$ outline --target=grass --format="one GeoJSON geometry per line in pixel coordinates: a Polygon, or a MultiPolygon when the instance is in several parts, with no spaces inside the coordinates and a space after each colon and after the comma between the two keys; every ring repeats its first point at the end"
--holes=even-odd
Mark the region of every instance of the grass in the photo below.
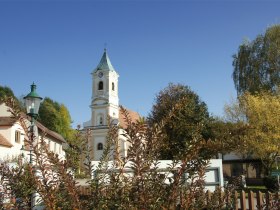
{"type": "Polygon", "coordinates": [[[253,192],[258,191],[266,192],[267,190],[268,189],[264,186],[247,186],[246,188],[246,192],[247,190],[250,191],[255,191],[253,192]]]}

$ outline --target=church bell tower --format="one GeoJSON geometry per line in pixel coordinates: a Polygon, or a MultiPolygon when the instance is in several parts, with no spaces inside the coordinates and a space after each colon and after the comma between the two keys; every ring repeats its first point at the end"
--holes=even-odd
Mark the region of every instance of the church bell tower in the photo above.
{"type": "Polygon", "coordinates": [[[90,126],[93,131],[93,136],[91,144],[93,151],[93,159],[98,161],[103,152],[103,145],[105,145],[108,128],[108,118],[119,120],[119,108],[118,85],[118,74],[112,65],[107,53],[106,48],[99,63],[92,73],[92,95],[90,109],[91,107],[91,117],[90,126]]]}

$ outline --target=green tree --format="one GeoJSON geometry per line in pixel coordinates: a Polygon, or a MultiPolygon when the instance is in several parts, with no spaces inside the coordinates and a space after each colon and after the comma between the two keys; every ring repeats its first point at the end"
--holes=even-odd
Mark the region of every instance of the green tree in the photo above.
{"type": "Polygon", "coordinates": [[[234,151],[235,153],[244,154],[244,147],[243,143],[244,143],[243,139],[246,132],[246,127],[244,123],[242,122],[229,121],[222,119],[217,119],[219,118],[212,120],[209,127],[210,127],[211,135],[211,145],[212,153],[215,154],[221,153],[222,154],[226,154],[234,151]]]}
{"type": "Polygon", "coordinates": [[[244,132],[243,133],[243,143],[241,148],[245,151],[241,151],[252,157],[261,159],[262,162],[265,169],[265,173],[269,174],[274,165],[276,156],[280,155],[280,126],[279,128],[280,120],[280,94],[273,94],[269,92],[263,91],[254,95],[247,93],[239,97],[238,101],[226,107],[226,112],[230,120],[234,122],[238,122],[243,125],[244,132]]]}
{"type": "Polygon", "coordinates": [[[9,87],[5,86],[0,86],[0,98],[9,97],[11,97],[16,98],[13,92],[9,87]]]}
{"type": "Polygon", "coordinates": [[[8,98],[10,97],[14,99],[14,101],[18,107],[19,107],[21,111],[26,109],[24,109],[24,104],[15,96],[11,88],[10,88],[6,86],[1,86],[0,84],[0,102],[3,101],[3,102],[8,98]]]}
{"type": "Polygon", "coordinates": [[[57,102],[47,97],[46,97],[42,103],[41,104],[39,111],[39,121],[48,128],[60,134],[65,138],[68,139],[72,137],[73,133],[73,129],[71,128],[71,124],[72,122],[70,114],[68,110],[64,104],[60,104],[57,102]]]}
{"type": "Polygon", "coordinates": [[[172,116],[168,118],[163,127],[163,132],[167,135],[162,141],[162,158],[167,159],[181,158],[189,147],[193,145],[194,141],[199,141],[210,138],[209,125],[210,119],[206,104],[200,100],[199,96],[188,87],[181,84],[174,84],[170,83],[165,89],[161,90],[157,96],[151,112],[148,117],[149,125],[160,124],[163,119],[165,119],[172,112],[172,116]]]}
{"type": "Polygon", "coordinates": [[[233,79],[238,95],[240,95],[247,91],[251,93],[260,92],[258,91],[265,90],[275,92],[280,84],[280,25],[275,25],[270,27],[266,30],[265,34],[261,34],[257,36],[255,40],[251,41],[245,41],[240,45],[237,53],[233,57],[233,65],[234,69],[233,74],[233,79]]]}
{"type": "Polygon", "coordinates": [[[71,124],[72,122],[70,114],[66,106],[55,101],[47,97],[46,97],[42,103],[39,110],[39,121],[45,126],[49,129],[54,131],[62,135],[66,140],[68,144],[68,148],[65,148],[66,156],[68,162],[72,169],[74,169],[75,173],[79,173],[80,163],[83,153],[85,153],[85,146],[84,139],[80,131],[72,129],[71,124]]]}
{"type": "Polygon", "coordinates": [[[72,132],[72,137],[68,139],[67,140],[68,146],[65,150],[66,154],[66,158],[73,171],[75,172],[75,177],[80,178],[89,177],[90,175],[90,171],[89,173],[85,172],[90,168],[90,164],[88,164],[92,159],[91,155],[90,157],[91,148],[89,145],[89,141],[91,137],[91,133],[90,130],[82,131],[78,125],[78,129],[72,132]]]}

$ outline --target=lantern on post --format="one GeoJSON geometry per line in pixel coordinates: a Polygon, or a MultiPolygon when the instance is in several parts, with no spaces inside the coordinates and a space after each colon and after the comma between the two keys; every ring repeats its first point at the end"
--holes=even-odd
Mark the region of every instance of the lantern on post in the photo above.
{"type": "Polygon", "coordinates": [[[34,118],[35,120],[38,116],[38,113],[41,101],[42,101],[42,97],[39,96],[36,91],[36,86],[33,81],[33,83],[31,86],[31,92],[27,95],[24,97],[27,114],[28,115],[31,117],[30,136],[30,138],[31,142],[29,146],[30,158],[30,164],[32,164],[32,145],[34,142],[34,136],[35,138],[34,129],[34,118]]]}
{"type": "Polygon", "coordinates": [[[35,118],[37,118],[40,105],[41,101],[42,101],[42,97],[39,96],[36,91],[36,86],[33,81],[33,84],[31,86],[31,92],[27,95],[24,97],[25,103],[27,114],[27,115],[31,116],[32,120],[35,118]]]}

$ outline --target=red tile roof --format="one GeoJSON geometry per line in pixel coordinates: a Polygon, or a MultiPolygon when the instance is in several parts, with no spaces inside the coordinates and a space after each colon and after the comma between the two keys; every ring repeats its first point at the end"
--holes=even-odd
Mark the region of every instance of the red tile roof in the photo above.
{"type": "MultiPolygon", "coordinates": [[[[50,130],[43,125],[37,121],[36,124],[37,125],[39,130],[40,130],[48,135],[52,136],[54,138],[59,141],[64,143],[66,142],[64,138],[59,134],[55,132],[50,130]]],[[[17,120],[15,118],[11,117],[0,117],[0,126],[13,126],[14,124],[17,120]]],[[[30,121],[30,119],[27,115],[23,114],[22,113],[22,117],[30,121]]]]}
{"type": "MultiPolygon", "coordinates": [[[[36,121],[36,125],[38,128],[38,130],[40,130],[47,135],[51,136],[57,140],[61,142],[66,143],[66,140],[59,134],[54,131],[51,130],[46,127],[38,121],[36,121]]],[[[31,120],[30,116],[27,115],[23,113],[22,112],[21,116],[29,121],[31,120]]]]}
{"type": "Polygon", "coordinates": [[[4,136],[0,134],[0,145],[3,146],[8,147],[12,147],[13,146],[4,136]]]}
{"type": "Polygon", "coordinates": [[[11,117],[0,117],[0,126],[12,126],[16,121],[16,119],[11,117]]]}
{"type": "MultiPolygon", "coordinates": [[[[139,113],[136,112],[131,110],[125,109],[128,113],[129,118],[133,121],[131,122],[135,122],[140,119],[140,117],[139,113]]],[[[119,115],[119,119],[120,125],[122,128],[126,128],[127,126],[127,122],[126,122],[124,113],[120,110],[119,115]]]]}
{"type": "Polygon", "coordinates": [[[49,135],[55,138],[55,139],[64,143],[66,143],[65,139],[59,134],[51,130],[50,130],[43,125],[39,122],[37,120],[36,124],[38,128],[42,131],[46,133],[46,135],[49,135]]]}

